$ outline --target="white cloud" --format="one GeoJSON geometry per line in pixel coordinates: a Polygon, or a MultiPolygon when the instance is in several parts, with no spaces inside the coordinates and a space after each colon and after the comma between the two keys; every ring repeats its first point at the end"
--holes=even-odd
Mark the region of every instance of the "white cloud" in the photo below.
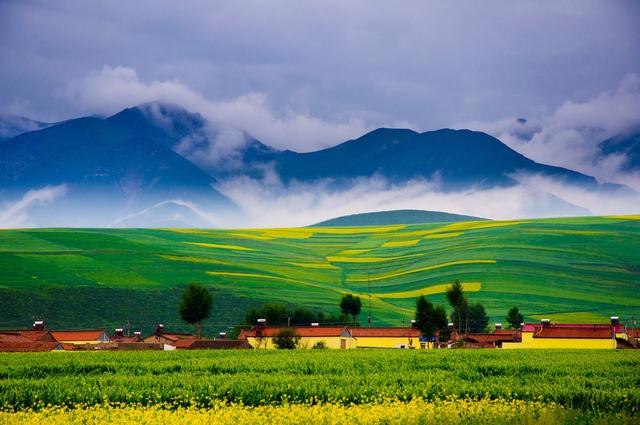
{"type": "Polygon", "coordinates": [[[551,114],[522,122],[513,117],[493,122],[467,122],[460,125],[488,132],[526,156],[539,162],[561,166],[595,176],[602,181],[610,181],[628,184],[639,190],[640,173],[621,173],[620,167],[624,161],[624,156],[599,157],[598,144],[608,138],[629,132],[640,130],[640,75],[632,73],[622,79],[614,90],[609,90],[583,102],[566,101],[551,114]]]}
{"type": "Polygon", "coordinates": [[[0,227],[7,228],[27,227],[33,225],[29,220],[29,209],[37,205],[50,204],[65,194],[67,189],[65,184],[62,185],[48,186],[38,189],[31,190],[25,193],[21,199],[12,203],[6,203],[0,211],[0,227]]]}
{"type": "Polygon", "coordinates": [[[115,67],[105,66],[103,68],[71,83],[66,90],[66,97],[82,109],[104,114],[110,114],[127,107],[147,102],[159,101],[178,104],[193,112],[199,112],[215,126],[225,130],[245,131],[274,148],[307,151],[330,146],[342,141],[361,135],[370,129],[362,119],[352,117],[340,122],[332,122],[304,113],[296,112],[290,109],[281,114],[276,114],[272,109],[265,94],[253,92],[228,100],[210,100],[178,80],[143,82],[133,68],[119,66],[115,67]]]}
{"type": "Polygon", "coordinates": [[[328,181],[311,184],[292,184],[286,187],[273,178],[268,182],[243,177],[225,181],[217,187],[240,206],[245,214],[241,222],[229,223],[234,226],[277,227],[304,226],[338,216],[375,211],[402,209],[419,209],[440,211],[498,219],[507,219],[586,215],[627,214],[636,213],[640,200],[639,196],[618,195],[589,191],[559,183],[547,178],[519,175],[520,184],[512,187],[483,190],[472,189],[458,192],[441,192],[436,181],[416,180],[399,185],[391,185],[384,178],[376,177],[356,180],[350,188],[342,190],[330,190],[328,181]]]}

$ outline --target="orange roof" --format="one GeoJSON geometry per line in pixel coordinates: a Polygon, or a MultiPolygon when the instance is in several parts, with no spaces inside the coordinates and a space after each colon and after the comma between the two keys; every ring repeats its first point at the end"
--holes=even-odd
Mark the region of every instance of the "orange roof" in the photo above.
{"type": "Polygon", "coordinates": [[[465,339],[469,341],[474,341],[480,343],[506,342],[515,340],[515,333],[503,334],[499,333],[499,334],[494,333],[488,334],[478,333],[474,334],[470,333],[465,336],[465,339]]]}
{"type": "Polygon", "coordinates": [[[106,335],[104,331],[52,331],[51,333],[54,338],[58,341],[95,341],[99,340],[102,336],[106,335]]]}
{"type": "Polygon", "coordinates": [[[195,336],[191,334],[169,333],[163,333],[157,336],[162,337],[171,341],[186,340],[194,340],[195,336]]]}
{"type": "Polygon", "coordinates": [[[417,329],[405,327],[380,327],[378,328],[349,328],[351,335],[356,338],[361,337],[411,337],[420,338],[420,331],[417,329]]]}
{"type": "Polygon", "coordinates": [[[32,340],[23,336],[16,332],[0,332],[0,342],[32,342],[32,340]]]}
{"type": "Polygon", "coordinates": [[[60,345],[56,342],[50,342],[34,341],[29,340],[25,341],[0,341],[0,352],[30,352],[51,351],[60,345]]]}
{"type": "Polygon", "coordinates": [[[273,327],[263,326],[265,327],[256,326],[250,330],[242,330],[239,336],[239,339],[245,339],[248,337],[256,337],[260,336],[265,337],[273,337],[281,331],[285,329],[290,329],[296,332],[297,336],[304,337],[339,337],[345,329],[344,327],[327,327],[317,326],[309,327],[273,327]]]}
{"type": "Polygon", "coordinates": [[[547,327],[541,329],[532,336],[535,338],[572,338],[595,339],[611,339],[613,336],[611,327],[605,328],[600,328],[576,327],[572,328],[566,327],[547,327]]]}

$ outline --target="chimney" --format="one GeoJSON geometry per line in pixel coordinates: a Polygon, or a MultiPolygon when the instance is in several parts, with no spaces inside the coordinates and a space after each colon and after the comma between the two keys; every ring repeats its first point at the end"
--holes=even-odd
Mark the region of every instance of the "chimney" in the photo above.
{"type": "Polygon", "coordinates": [[[221,339],[225,339],[227,334],[225,333],[227,332],[221,331],[223,332],[219,332],[219,338],[221,339]]]}
{"type": "Polygon", "coordinates": [[[135,331],[134,334],[135,337],[137,338],[141,338],[141,332],[139,331],[135,331]]]}
{"type": "Polygon", "coordinates": [[[123,337],[124,335],[124,329],[122,328],[116,328],[115,331],[115,336],[118,337],[123,337]]]}
{"type": "Polygon", "coordinates": [[[44,331],[45,329],[44,321],[40,320],[38,320],[33,323],[32,328],[34,330],[40,331],[44,331]]]}
{"type": "Polygon", "coordinates": [[[162,324],[158,324],[156,330],[154,331],[154,335],[158,336],[162,334],[164,329],[164,325],[162,324]]]}
{"type": "Polygon", "coordinates": [[[417,327],[417,323],[416,320],[411,320],[410,325],[411,323],[411,328],[414,329],[417,327]]]}
{"type": "Polygon", "coordinates": [[[501,323],[495,323],[494,328],[495,326],[495,330],[501,330],[502,328],[502,327],[501,323]]]}
{"type": "Polygon", "coordinates": [[[541,324],[543,328],[547,328],[550,327],[550,320],[548,319],[541,319],[541,324]]]}
{"type": "Polygon", "coordinates": [[[264,318],[258,318],[257,321],[257,325],[260,326],[266,326],[266,319],[264,318]]]}
{"type": "Polygon", "coordinates": [[[314,327],[318,327],[319,325],[319,323],[318,322],[315,322],[311,323],[311,326],[314,327]]]}
{"type": "Polygon", "coordinates": [[[616,326],[620,324],[619,317],[617,316],[611,316],[610,318],[612,327],[613,326],[616,326]]]}

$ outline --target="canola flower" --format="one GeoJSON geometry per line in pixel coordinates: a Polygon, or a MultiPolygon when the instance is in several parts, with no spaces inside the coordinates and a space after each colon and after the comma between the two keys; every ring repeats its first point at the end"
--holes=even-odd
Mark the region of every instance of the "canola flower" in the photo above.
{"type": "Polygon", "coordinates": [[[187,407],[160,404],[151,406],[111,404],[92,406],[77,405],[72,408],[48,407],[36,412],[32,410],[10,413],[0,413],[0,424],[98,424],[107,423],[130,424],[207,424],[214,423],[223,425],[264,424],[414,424],[529,424],[618,423],[633,423],[635,418],[622,414],[600,414],[567,409],[557,404],[532,401],[489,399],[449,399],[430,402],[420,398],[404,401],[397,399],[387,398],[374,403],[356,404],[319,403],[315,400],[300,404],[265,405],[253,407],[237,403],[215,402],[208,408],[197,407],[195,403],[187,407]]]}

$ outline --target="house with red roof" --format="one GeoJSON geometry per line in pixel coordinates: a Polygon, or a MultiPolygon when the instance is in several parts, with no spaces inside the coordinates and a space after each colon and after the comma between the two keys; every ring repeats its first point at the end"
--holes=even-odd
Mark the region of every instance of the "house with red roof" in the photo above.
{"type": "Polygon", "coordinates": [[[104,330],[81,330],[79,331],[52,331],[50,332],[54,339],[59,343],[75,345],[102,344],[112,342],[104,330]]]}
{"type": "Polygon", "coordinates": [[[556,324],[547,319],[543,319],[540,323],[535,324],[531,323],[524,324],[521,331],[521,340],[517,342],[503,342],[502,348],[510,349],[519,348],[541,349],[566,348],[595,349],[616,349],[618,345],[617,337],[622,334],[626,335],[616,317],[612,317],[612,322],[608,324],[556,324]]]}
{"type": "Polygon", "coordinates": [[[37,338],[33,338],[34,334],[30,334],[29,337],[23,335],[18,331],[8,331],[4,332],[0,332],[0,352],[36,352],[58,350],[64,349],[58,342],[52,340],[38,340],[37,338]]]}
{"type": "Polygon", "coordinates": [[[315,326],[280,327],[273,326],[258,325],[250,329],[241,331],[238,339],[245,340],[255,348],[276,348],[272,339],[284,330],[293,331],[299,339],[299,348],[311,348],[320,346],[337,349],[370,348],[420,348],[420,333],[417,329],[406,327],[371,327],[315,326]]]}

